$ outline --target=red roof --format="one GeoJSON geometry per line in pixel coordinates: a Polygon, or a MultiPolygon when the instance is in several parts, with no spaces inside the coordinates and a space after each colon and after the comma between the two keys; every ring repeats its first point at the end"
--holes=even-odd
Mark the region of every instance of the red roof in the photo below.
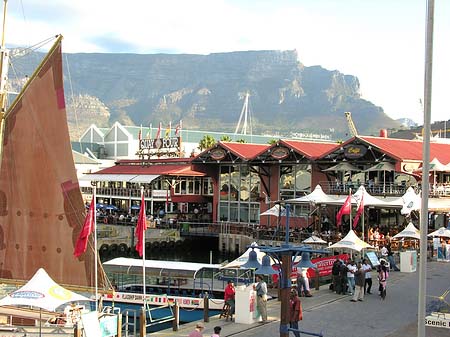
{"type": "Polygon", "coordinates": [[[237,156],[244,160],[250,160],[254,158],[262,152],[263,152],[271,146],[268,144],[250,144],[246,143],[226,142],[219,142],[220,146],[228,150],[237,156]]]}
{"type": "Polygon", "coordinates": [[[191,164],[156,164],[152,165],[145,166],[141,165],[116,165],[112,167],[106,168],[102,170],[94,173],[97,174],[125,174],[148,175],[158,175],[181,176],[206,176],[205,172],[196,171],[191,169],[191,164]]]}
{"type": "MultiPolygon", "coordinates": [[[[423,142],[415,140],[408,140],[388,138],[378,137],[361,136],[359,138],[372,145],[378,148],[383,152],[399,160],[407,160],[422,161],[423,142]]],[[[430,145],[430,161],[436,157],[441,163],[445,164],[450,163],[450,144],[431,142],[430,145]]]]}
{"type": "Polygon", "coordinates": [[[281,140],[280,143],[284,144],[298,152],[303,154],[310,159],[315,159],[320,157],[331,150],[339,146],[340,145],[336,143],[322,142],[306,141],[294,140],[281,140]]]}

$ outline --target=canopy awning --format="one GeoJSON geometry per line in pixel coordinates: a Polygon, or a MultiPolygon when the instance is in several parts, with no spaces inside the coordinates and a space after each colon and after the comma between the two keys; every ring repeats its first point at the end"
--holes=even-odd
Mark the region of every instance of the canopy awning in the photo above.
{"type": "Polygon", "coordinates": [[[88,181],[119,181],[123,182],[144,183],[149,183],[161,175],[147,175],[125,174],[97,174],[86,174],[79,178],[79,180],[88,181]]]}
{"type": "Polygon", "coordinates": [[[379,171],[395,171],[395,165],[389,162],[380,162],[375,165],[365,170],[364,172],[379,171]]]}
{"type": "MultiPolygon", "coordinates": [[[[195,279],[198,272],[203,269],[218,269],[222,266],[219,264],[208,264],[185,262],[154,260],[145,260],[145,272],[146,276],[161,276],[177,278],[193,278],[195,279]]],[[[142,271],[143,267],[142,263],[142,259],[124,258],[116,258],[103,263],[103,267],[107,273],[115,273],[137,275],[142,275],[142,271]]]]}
{"type": "Polygon", "coordinates": [[[336,243],[326,248],[327,249],[336,249],[340,248],[345,249],[349,249],[353,250],[360,251],[365,248],[373,248],[373,247],[359,238],[353,230],[350,230],[348,234],[342,239],[336,243]]]}
{"type": "Polygon", "coordinates": [[[298,198],[286,200],[286,203],[293,203],[291,204],[300,203],[313,203],[318,204],[339,203],[339,202],[343,203],[345,199],[345,198],[328,195],[323,192],[323,190],[320,185],[317,185],[313,191],[309,194],[298,198]]]}
{"type": "Polygon", "coordinates": [[[445,237],[450,238],[450,230],[449,228],[441,227],[440,228],[433,232],[427,235],[430,237],[445,237]]]}
{"type": "Polygon", "coordinates": [[[321,170],[325,172],[334,171],[361,171],[360,169],[354,166],[348,162],[341,162],[333,166],[323,170],[321,170]]]}

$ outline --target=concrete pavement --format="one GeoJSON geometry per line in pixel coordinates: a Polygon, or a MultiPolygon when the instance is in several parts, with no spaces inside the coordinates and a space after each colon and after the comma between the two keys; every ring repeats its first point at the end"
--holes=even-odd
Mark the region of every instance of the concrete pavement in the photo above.
{"type": "MultiPolygon", "coordinates": [[[[350,295],[338,295],[328,289],[328,285],[322,286],[319,291],[312,290],[313,297],[307,298],[301,297],[304,313],[304,319],[299,324],[301,330],[317,333],[322,332],[323,336],[348,337],[394,337],[413,336],[417,335],[417,304],[418,272],[411,273],[391,272],[388,280],[387,295],[386,301],[382,301],[378,295],[378,283],[373,272],[373,295],[366,295],[363,302],[350,302],[350,295]]],[[[210,318],[210,322],[205,323],[204,336],[210,336],[213,332],[213,326],[222,326],[221,336],[251,336],[266,337],[279,335],[280,315],[280,302],[272,299],[268,304],[269,322],[265,324],[257,323],[246,325],[220,319],[216,316],[210,318]]],[[[429,262],[427,270],[427,302],[436,299],[430,296],[440,296],[450,285],[450,264],[434,262],[429,262]]],[[[150,334],[154,336],[186,336],[195,328],[196,321],[181,326],[178,332],[166,330],[150,334]]],[[[450,335],[450,329],[427,327],[426,332],[427,336],[439,337],[450,335]]]]}

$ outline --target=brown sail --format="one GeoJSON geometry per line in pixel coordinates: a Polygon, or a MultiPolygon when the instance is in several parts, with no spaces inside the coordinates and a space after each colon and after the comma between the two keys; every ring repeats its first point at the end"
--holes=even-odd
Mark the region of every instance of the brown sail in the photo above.
{"type": "Polygon", "coordinates": [[[93,287],[95,281],[94,272],[95,262],[92,241],[84,255],[77,259],[73,255],[74,245],[82,226],[86,212],[79,187],[73,160],[67,124],[63,85],[61,36],[4,116],[3,149],[0,172],[0,278],[28,281],[40,267],[44,268],[55,281],[62,284],[93,287]]]}

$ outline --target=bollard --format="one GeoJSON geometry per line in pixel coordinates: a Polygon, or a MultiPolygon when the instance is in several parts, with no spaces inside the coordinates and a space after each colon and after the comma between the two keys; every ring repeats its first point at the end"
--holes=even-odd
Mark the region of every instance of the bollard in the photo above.
{"type": "Polygon", "coordinates": [[[315,271],[315,290],[317,290],[317,292],[320,288],[320,276],[319,271],[317,268],[315,271]]]}
{"type": "Polygon", "coordinates": [[[175,301],[175,303],[173,309],[174,316],[173,325],[173,331],[178,331],[179,329],[179,306],[178,301],[175,301]]]}
{"type": "Polygon", "coordinates": [[[209,322],[209,301],[208,292],[205,292],[204,299],[204,322],[209,322]]]}
{"type": "Polygon", "coordinates": [[[119,312],[117,319],[117,337],[122,337],[122,316],[119,312]]]}
{"type": "Polygon", "coordinates": [[[145,337],[146,335],[146,314],[145,307],[143,307],[141,308],[140,319],[140,335],[141,337],[145,337]]]}

